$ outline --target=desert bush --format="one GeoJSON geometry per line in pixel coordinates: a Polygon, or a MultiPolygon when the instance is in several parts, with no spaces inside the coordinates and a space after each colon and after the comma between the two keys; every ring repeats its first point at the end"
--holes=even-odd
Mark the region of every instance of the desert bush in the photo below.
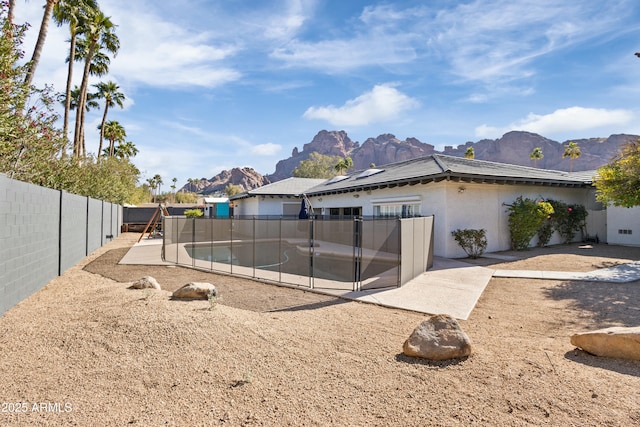
{"type": "Polygon", "coordinates": [[[479,257],[483,254],[487,247],[486,230],[484,229],[457,229],[451,233],[456,241],[467,254],[470,257],[475,259],[479,257]]]}
{"type": "Polygon", "coordinates": [[[203,216],[204,214],[202,210],[200,209],[189,209],[184,211],[184,215],[188,218],[198,218],[203,216]]]}

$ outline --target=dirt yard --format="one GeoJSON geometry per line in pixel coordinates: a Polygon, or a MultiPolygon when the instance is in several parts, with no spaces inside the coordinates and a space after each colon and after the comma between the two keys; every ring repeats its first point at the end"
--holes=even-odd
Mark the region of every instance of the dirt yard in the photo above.
{"type": "MultiPolygon", "coordinates": [[[[468,321],[459,322],[473,341],[472,355],[464,360],[434,363],[401,355],[403,342],[426,315],[338,299],[307,292],[176,267],[116,265],[139,235],[130,233],[116,239],[0,317],[0,426],[56,425],[101,426],[209,425],[426,426],[510,425],[617,426],[640,425],[640,362],[595,357],[574,348],[568,338],[577,332],[612,326],[640,326],[640,281],[624,284],[516,279],[492,279],[468,321]],[[216,284],[223,298],[213,308],[208,301],[171,301],[169,292],[191,281],[206,281],[216,284]],[[162,291],[127,289],[131,282],[151,274],[164,286],[162,291]]],[[[473,262],[494,269],[538,269],[564,271],[586,271],[640,259],[640,248],[565,245],[508,254],[519,258],[512,262],[483,258],[473,262]]]]}

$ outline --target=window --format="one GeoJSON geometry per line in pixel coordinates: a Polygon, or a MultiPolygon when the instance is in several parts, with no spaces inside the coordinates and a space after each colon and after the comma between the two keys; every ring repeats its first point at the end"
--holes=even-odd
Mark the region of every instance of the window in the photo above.
{"type": "Polygon", "coordinates": [[[355,217],[361,215],[362,209],[361,207],[347,207],[343,208],[329,208],[329,215],[333,218],[338,218],[343,219],[355,217]]]}
{"type": "Polygon", "coordinates": [[[410,204],[386,204],[374,205],[374,217],[396,217],[407,218],[420,216],[420,203],[412,203],[410,204]]]}

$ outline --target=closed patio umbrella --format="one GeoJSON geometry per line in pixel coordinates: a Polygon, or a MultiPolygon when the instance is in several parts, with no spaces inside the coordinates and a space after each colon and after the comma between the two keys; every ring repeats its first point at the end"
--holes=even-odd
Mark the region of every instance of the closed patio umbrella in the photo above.
{"type": "Polygon", "coordinates": [[[307,206],[306,201],[303,197],[301,204],[301,208],[299,214],[299,219],[308,219],[309,217],[308,209],[307,206]]]}

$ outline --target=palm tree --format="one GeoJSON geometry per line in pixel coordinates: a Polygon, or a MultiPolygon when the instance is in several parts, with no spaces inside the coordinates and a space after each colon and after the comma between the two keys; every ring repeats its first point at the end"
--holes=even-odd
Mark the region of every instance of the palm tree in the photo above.
{"type": "MultiPolygon", "coordinates": [[[[119,91],[119,86],[113,80],[105,83],[101,82],[93,86],[97,88],[96,97],[99,99],[105,99],[105,106],[101,123],[99,127],[100,133],[98,156],[99,157],[101,152],[104,138],[104,127],[109,107],[112,107],[116,105],[123,107],[123,102],[125,98],[123,93],[119,91]]],[[[113,148],[111,144],[110,153],[113,148]]]]}
{"type": "MultiPolygon", "coordinates": [[[[127,135],[125,130],[123,126],[117,121],[107,121],[102,125],[98,125],[98,128],[104,136],[109,142],[108,151],[106,148],[104,153],[110,157],[114,156],[115,152],[115,142],[123,143],[127,135]]],[[[100,151],[102,148],[102,143],[100,146],[100,151]]]]}
{"type": "Polygon", "coordinates": [[[159,195],[161,186],[163,183],[161,176],[158,174],[156,174],[153,178],[157,188],[157,195],[159,195]]]}
{"type": "Polygon", "coordinates": [[[24,82],[26,87],[30,86],[43,49],[48,30],[48,26],[53,10],[55,4],[58,0],[46,0],[46,2],[37,41],[31,59],[27,65],[27,71],[24,82]]]}
{"type": "Polygon", "coordinates": [[[469,159],[474,159],[475,157],[475,152],[473,147],[468,147],[464,155],[464,158],[469,159]]]}
{"type": "Polygon", "coordinates": [[[85,31],[83,33],[83,38],[86,42],[86,54],[84,58],[85,62],[80,90],[80,95],[79,104],[76,111],[76,118],[74,140],[74,144],[79,146],[81,141],[84,127],[84,106],[86,102],[86,97],[92,62],[96,53],[105,50],[115,55],[119,48],[119,40],[114,31],[115,26],[108,17],[98,10],[86,21],[85,31]]]}
{"type": "Polygon", "coordinates": [[[348,171],[349,168],[353,166],[353,162],[351,158],[352,157],[346,157],[346,158],[339,160],[336,164],[334,168],[338,173],[342,174],[342,171],[348,171]]]}
{"type": "Polygon", "coordinates": [[[69,116],[71,109],[71,90],[73,70],[73,66],[75,61],[76,45],[76,36],[83,30],[82,25],[87,16],[96,11],[98,7],[96,0],[59,0],[54,6],[53,13],[53,17],[58,26],[68,24],[70,35],[69,43],[70,43],[68,63],[68,71],[65,95],[65,106],[64,111],[63,134],[64,138],[68,139],[68,132],[69,116]]]}
{"type": "MultiPolygon", "coordinates": [[[[121,140],[115,148],[113,156],[122,159],[129,159],[136,156],[140,152],[131,141],[123,142],[121,140]]],[[[105,148],[103,151],[104,156],[109,156],[109,151],[105,148]]]]}
{"type": "Polygon", "coordinates": [[[146,181],[149,187],[152,199],[152,202],[155,203],[155,190],[157,187],[157,185],[154,179],[152,178],[148,178],[146,181]]]}
{"type": "Polygon", "coordinates": [[[178,179],[175,176],[172,180],[173,184],[171,186],[172,191],[173,195],[173,200],[175,203],[175,196],[176,184],[178,179]]]}
{"type": "Polygon", "coordinates": [[[562,156],[563,159],[569,157],[570,159],[570,172],[572,172],[572,167],[573,161],[581,155],[581,151],[577,143],[571,141],[570,140],[568,144],[564,146],[565,150],[562,156]]]}
{"type": "Polygon", "coordinates": [[[189,185],[190,183],[190,188],[191,192],[195,192],[196,189],[197,191],[197,186],[194,191],[194,186],[201,180],[197,178],[189,178],[188,181],[189,185]]]}
{"type": "Polygon", "coordinates": [[[544,156],[541,148],[540,147],[536,147],[531,153],[530,155],[530,159],[534,162],[534,167],[536,167],[537,161],[543,158],[544,156]]]}

